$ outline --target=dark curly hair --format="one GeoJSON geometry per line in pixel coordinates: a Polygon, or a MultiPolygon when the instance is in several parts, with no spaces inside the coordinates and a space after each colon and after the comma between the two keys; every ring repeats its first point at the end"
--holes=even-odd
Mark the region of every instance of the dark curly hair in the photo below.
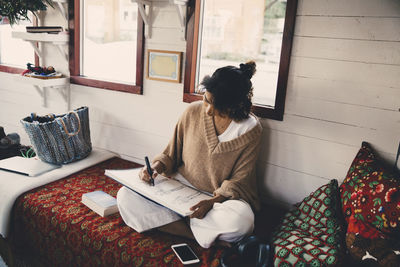
{"type": "Polygon", "coordinates": [[[201,84],[207,91],[213,95],[213,105],[216,110],[228,116],[235,121],[240,121],[248,118],[252,104],[253,88],[251,80],[250,80],[256,71],[256,65],[254,61],[248,61],[250,62],[240,64],[239,68],[232,66],[228,66],[217,69],[211,76],[205,76],[202,81],[201,84]]]}

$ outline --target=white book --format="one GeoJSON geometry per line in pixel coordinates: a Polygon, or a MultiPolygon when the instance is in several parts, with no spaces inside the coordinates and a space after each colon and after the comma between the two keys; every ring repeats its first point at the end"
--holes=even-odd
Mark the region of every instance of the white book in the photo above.
{"type": "Polygon", "coordinates": [[[55,165],[47,163],[42,161],[36,157],[30,158],[26,158],[18,156],[13,157],[0,160],[0,170],[3,170],[29,176],[37,176],[44,173],[57,168],[62,167],[59,165],[55,165]]]}
{"type": "Polygon", "coordinates": [[[212,195],[198,190],[178,180],[182,177],[180,174],[176,174],[171,177],[166,177],[159,174],[154,180],[154,187],[139,178],[140,167],[135,169],[119,170],[106,170],[104,174],[115,180],[135,192],[183,216],[187,216],[194,212],[189,209],[202,200],[210,199],[212,195]]]}
{"type": "Polygon", "coordinates": [[[101,216],[104,217],[115,213],[118,212],[118,208],[116,199],[110,195],[102,191],[95,191],[83,194],[82,193],[82,198],[81,202],[101,216]]]}

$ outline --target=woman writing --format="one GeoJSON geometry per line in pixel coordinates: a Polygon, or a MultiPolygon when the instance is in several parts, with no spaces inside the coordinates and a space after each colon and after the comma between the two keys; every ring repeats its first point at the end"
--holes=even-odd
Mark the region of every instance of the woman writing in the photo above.
{"type": "MultiPolygon", "coordinates": [[[[249,62],[238,67],[228,66],[217,69],[212,76],[206,76],[201,83],[205,90],[202,102],[195,102],[189,105],[177,123],[172,139],[162,153],[153,159],[152,166],[154,179],[159,172],[168,175],[178,172],[183,175],[191,185],[198,189],[213,194],[211,199],[202,201],[191,208],[193,212],[191,216],[185,220],[173,212],[150,201],[123,187],[118,193],[117,197],[121,215],[127,224],[139,232],[154,228],[167,232],[195,239],[203,247],[207,248],[216,243],[228,243],[240,241],[244,237],[252,233],[254,226],[254,215],[253,211],[259,208],[255,171],[255,167],[262,129],[261,125],[256,117],[250,113],[252,92],[252,84],[250,80],[255,72],[255,62],[249,62]]],[[[144,167],[140,173],[140,179],[147,181],[151,180],[147,171],[144,167]]]]}

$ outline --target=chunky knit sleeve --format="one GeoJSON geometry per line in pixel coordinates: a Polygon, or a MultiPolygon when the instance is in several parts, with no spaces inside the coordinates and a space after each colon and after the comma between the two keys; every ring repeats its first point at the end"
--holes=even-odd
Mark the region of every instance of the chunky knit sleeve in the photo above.
{"type": "Polygon", "coordinates": [[[164,173],[168,175],[175,173],[182,162],[182,157],[183,135],[183,128],[184,130],[183,121],[182,116],[176,125],[174,131],[173,135],[164,151],[153,159],[153,162],[158,161],[164,164],[165,168],[164,173]]]}
{"type": "Polygon", "coordinates": [[[242,199],[249,203],[255,210],[259,210],[259,202],[257,188],[256,173],[255,168],[259,150],[259,146],[261,137],[261,133],[252,142],[248,144],[241,154],[233,168],[232,173],[229,179],[223,181],[220,187],[214,191],[214,195],[218,194],[228,198],[229,199],[242,199]]]}
{"type": "Polygon", "coordinates": [[[190,104],[182,114],[177,123],[175,127],[173,135],[163,152],[154,158],[152,162],[159,161],[164,164],[165,167],[164,174],[169,175],[175,173],[182,164],[182,158],[184,138],[191,135],[188,131],[189,131],[189,127],[193,127],[193,121],[197,121],[200,116],[200,113],[202,105],[201,102],[195,102],[190,104]]]}

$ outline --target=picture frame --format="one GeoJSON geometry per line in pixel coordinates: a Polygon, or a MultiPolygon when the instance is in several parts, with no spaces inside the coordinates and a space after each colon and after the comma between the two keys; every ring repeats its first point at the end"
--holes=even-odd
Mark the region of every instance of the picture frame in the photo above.
{"type": "Polygon", "coordinates": [[[180,83],[181,81],[181,70],[182,52],[176,51],[156,50],[152,49],[148,49],[147,54],[147,60],[148,64],[147,71],[146,75],[147,79],[162,81],[180,83]]]}

